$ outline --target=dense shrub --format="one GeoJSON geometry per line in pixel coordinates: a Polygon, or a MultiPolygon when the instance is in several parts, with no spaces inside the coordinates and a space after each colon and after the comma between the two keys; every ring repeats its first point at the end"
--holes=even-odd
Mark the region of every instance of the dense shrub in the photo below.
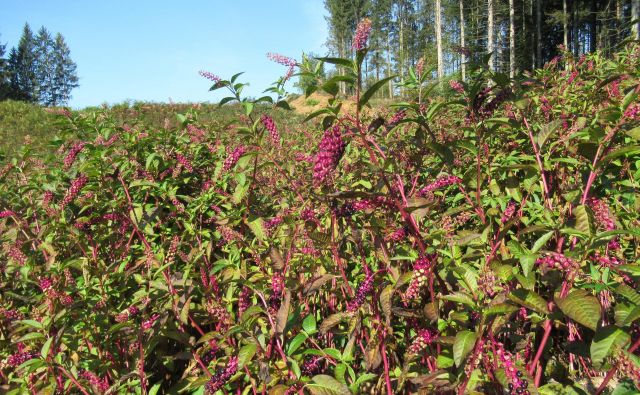
{"type": "MultiPolygon", "coordinates": [[[[109,110],[61,115],[69,135],[53,156],[21,156],[0,170],[1,347],[3,392],[113,393],[200,392],[293,394],[404,393],[545,393],[610,391],[612,378],[630,392],[640,381],[637,322],[640,315],[637,181],[640,177],[639,47],[630,45],[611,60],[596,54],[574,60],[569,53],[523,80],[514,81],[477,66],[468,82],[451,81],[450,102],[431,95],[430,75],[413,69],[404,82],[416,98],[364,114],[362,109],[385,80],[363,92],[358,88],[363,44],[355,60],[323,59],[351,70],[316,87],[333,96],[328,107],[310,115],[306,123],[272,119],[272,112],[242,97],[238,74],[228,81],[203,73],[214,82],[213,89],[229,89],[245,113],[233,124],[202,124],[195,109],[178,116],[177,127],[153,127],[116,121],[109,110]],[[337,87],[342,82],[356,86],[354,112],[344,113],[337,87]]],[[[282,80],[272,88],[281,97],[282,80]]]]}

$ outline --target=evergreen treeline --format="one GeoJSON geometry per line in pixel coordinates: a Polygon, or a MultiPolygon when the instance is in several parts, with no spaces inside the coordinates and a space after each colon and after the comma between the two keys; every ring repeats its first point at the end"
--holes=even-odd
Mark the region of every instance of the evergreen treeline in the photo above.
{"type": "MultiPolygon", "coordinates": [[[[377,80],[393,74],[405,75],[409,67],[414,67],[420,58],[424,58],[426,64],[433,67],[434,76],[456,75],[465,79],[465,54],[469,54],[477,61],[489,53],[493,54],[486,59],[493,70],[513,75],[541,66],[559,53],[558,46],[562,44],[576,56],[597,50],[610,54],[622,40],[628,37],[639,38],[639,26],[640,0],[325,0],[330,37],[328,44],[334,56],[352,57],[351,40],[358,21],[365,17],[371,18],[373,28],[369,53],[365,62],[366,74],[370,80],[377,80]]],[[[397,88],[390,83],[386,96],[398,94],[397,88]]]]}
{"type": "Polygon", "coordinates": [[[35,35],[29,25],[25,24],[22,35],[17,47],[12,47],[5,59],[6,45],[0,45],[0,100],[10,99],[31,102],[36,102],[48,106],[54,106],[66,103],[71,97],[71,91],[79,86],[76,70],[76,65],[70,57],[70,51],[62,35],[58,33],[54,36],[43,26],[35,35]]]}

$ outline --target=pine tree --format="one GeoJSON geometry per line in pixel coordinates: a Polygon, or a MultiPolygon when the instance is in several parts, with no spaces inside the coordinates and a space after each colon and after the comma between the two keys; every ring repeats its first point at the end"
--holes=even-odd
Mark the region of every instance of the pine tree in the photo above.
{"type": "Polygon", "coordinates": [[[54,42],[52,36],[44,26],[40,28],[36,37],[35,54],[35,70],[37,82],[35,95],[39,102],[47,106],[54,104],[52,101],[52,97],[54,70],[54,42]]]}
{"type": "Polygon", "coordinates": [[[9,98],[10,94],[10,86],[9,73],[6,60],[4,56],[6,51],[6,44],[0,44],[0,101],[9,98]]]}
{"type": "Polygon", "coordinates": [[[72,60],[70,56],[70,51],[62,35],[57,32],[53,46],[53,68],[54,72],[52,82],[50,105],[59,105],[67,102],[71,97],[71,91],[75,88],[79,86],[76,70],[77,66],[72,60]]]}
{"type": "Polygon", "coordinates": [[[17,48],[12,48],[8,61],[11,74],[10,86],[11,90],[11,97],[18,100],[34,102],[38,101],[37,90],[38,82],[36,72],[36,54],[35,50],[36,42],[33,33],[28,24],[25,24],[22,35],[17,48]]]}

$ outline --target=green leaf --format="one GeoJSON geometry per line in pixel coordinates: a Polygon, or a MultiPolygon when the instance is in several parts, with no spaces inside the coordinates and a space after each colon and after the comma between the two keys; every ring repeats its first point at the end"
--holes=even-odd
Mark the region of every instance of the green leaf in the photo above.
{"type": "Polygon", "coordinates": [[[264,222],[263,218],[259,217],[247,222],[247,224],[258,240],[262,241],[263,243],[266,239],[266,232],[264,226],[264,222]]]}
{"type": "Polygon", "coordinates": [[[159,392],[162,383],[158,383],[154,385],[153,385],[151,389],[149,390],[148,395],[155,395],[159,392]]]}
{"type": "Polygon", "coordinates": [[[636,140],[640,140],[640,126],[639,126],[627,131],[624,133],[636,140]]]}
{"type": "Polygon", "coordinates": [[[354,64],[351,60],[342,58],[332,57],[321,57],[319,58],[314,58],[321,61],[322,61],[326,63],[338,65],[354,69],[354,64]]]}
{"type": "Polygon", "coordinates": [[[242,347],[238,353],[238,367],[241,369],[249,362],[252,360],[256,353],[257,349],[257,345],[253,342],[242,347]]]}
{"type": "Polygon", "coordinates": [[[551,134],[555,132],[559,128],[562,123],[562,119],[557,119],[543,126],[540,131],[536,137],[536,141],[540,149],[541,149],[544,144],[551,134]]]}
{"type": "Polygon", "coordinates": [[[388,81],[392,80],[396,76],[390,76],[374,83],[360,98],[359,103],[359,107],[366,105],[371,98],[377,91],[388,83],[388,81]]]}
{"type": "Polygon", "coordinates": [[[316,332],[317,328],[317,326],[316,319],[313,313],[311,313],[304,319],[302,324],[303,328],[308,334],[312,334],[316,332]]]}
{"type": "Polygon", "coordinates": [[[437,153],[444,162],[448,164],[452,164],[455,158],[453,153],[450,148],[446,146],[436,142],[432,142],[425,144],[425,148],[426,147],[432,150],[437,153]]]}
{"type": "Polygon", "coordinates": [[[623,156],[627,156],[631,155],[640,154],[640,145],[635,145],[631,146],[627,146],[616,150],[603,157],[602,159],[598,161],[596,167],[600,167],[606,164],[610,161],[616,158],[623,156]]]}
{"type": "Polygon", "coordinates": [[[322,108],[309,114],[303,121],[304,122],[306,122],[320,115],[325,114],[329,114],[333,113],[328,109],[326,108],[322,108]]]}
{"type": "Polygon", "coordinates": [[[611,355],[614,350],[622,347],[629,342],[630,336],[623,330],[615,326],[608,326],[606,327],[602,327],[597,329],[591,345],[590,350],[592,361],[596,369],[600,369],[605,359],[606,358],[611,355]]]}
{"type": "Polygon", "coordinates": [[[54,337],[50,337],[44,344],[41,350],[41,356],[46,359],[49,353],[50,348],[53,340],[54,340],[54,337]]]}
{"type": "Polygon", "coordinates": [[[553,231],[549,231],[542,236],[535,242],[533,247],[531,251],[534,253],[538,252],[541,248],[545,246],[548,241],[552,238],[555,232],[553,231]]]}
{"type": "Polygon", "coordinates": [[[348,314],[343,312],[339,312],[331,315],[323,320],[323,321],[320,326],[320,333],[324,335],[325,334],[332,328],[337,325],[345,318],[349,315],[348,314]]]}
{"type": "Polygon", "coordinates": [[[15,322],[19,323],[17,324],[22,324],[30,326],[37,329],[44,329],[44,326],[40,322],[33,320],[20,320],[15,322]]]}
{"type": "Polygon", "coordinates": [[[345,384],[341,383],[334,378],[330,376],[326,375],[317,375],[312,378],[313,384],[307,384],[305,387],[314,395],[351,395],[351,391],[349,389],[345,384]]]}
{"type": "Polygon", "coordinates": [[[614,292],[624,297],[636,305],[640,305],[640,294],[636,290],[625,284],[621,283],[614,288],[614,292]]]}
{"type": "Polygon", "coordinates": [[[508,296],[509,299],[516,303],[520,305],[528,308],[542,314],[549,314],[548,305],[547,301],[542,297],[533,291],[528,290],[520,288],[512,291],[508,296]]]}
{"type": "Polygon", "coordinates": [[[590,329],[595,331],[601,315],[601,307],[598,299],[593,296],[583,289],[574,289],[564,298],[556,297],[555,302],[563,313],[568,317],[590,329]]]}
{"type": "Polygon", "coordinates": [[[285,289],[284,296],[282,300],[281,305],[276,315],[276,329],[275,327],[276,332],[280,334],[283,333],[286,326],[289,313],[290,304],[291,300],[291,292],[289,289],[285,289]]]}
{"type": "Polygon", "coordinates": [[[462,366],[462,364],[467,355],[473,350],[477,338],[477,334],[475,332],[467,331],[461,331],[456,334],[455,341],[453,347],[453,356],[456,366],[462,366]]]}
{"type": "Polygon", "coordinates": [[[593,218],[593,214],[590,208],[584,205],[580,205],[575,208],[573,212],[575,216],[576,222],[575,228],[579,231],[588,234],[593,235],[595,228],[593,218]]]}
{"type": "Polygon", "coordinates": [[[482,312],[486,318],[492,315],[508,315],[520,309],[518,307],[511,304],[505,303],[502,303],[494,305],[488,307],[482,311],[482,312]]]}
{"type": "Polygon", "coordinates": [[[287,355],[291,355],[306,341],[307,337],[308,336],[304,333],[300,333],[297,335],[290,341],[287,352],[287,355]]]}

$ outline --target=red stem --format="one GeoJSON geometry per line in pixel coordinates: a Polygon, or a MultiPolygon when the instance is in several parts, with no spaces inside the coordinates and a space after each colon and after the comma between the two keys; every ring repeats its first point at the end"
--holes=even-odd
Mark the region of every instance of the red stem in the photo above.
{"type": "MultiPolygon", "coordinates": [[[[551,320],[546,320],[544,326],[545,331],[543,337],[539,346],[536,354],[529,368],[529,374],[532,375],[535,371],[536,366],[541,358],[544,348],[548,340],[552,327],[551,320]]],[[[536,379],[536,388],[539,383],[536,379]]]]}
{"type": "Polygon", "coordinates": [[[389,365],[386,352],[386,346],[384,341],[382,341],[381,344],[383,361],[384,365],[385,381],[388,395],[392,395],[393,391],[389,374],[389,365]]]}

